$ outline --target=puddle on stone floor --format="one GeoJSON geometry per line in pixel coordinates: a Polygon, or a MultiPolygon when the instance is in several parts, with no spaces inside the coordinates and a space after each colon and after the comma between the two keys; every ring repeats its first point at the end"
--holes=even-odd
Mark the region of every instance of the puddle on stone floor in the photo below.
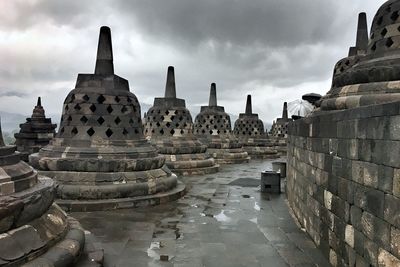
{"type": "Polygon", "coordinates": [[[159,253],[156,253],[158,252],[154,250],[159,250],[160,248],[160,242],[151,242],[150,246],[147,250],[147,255],[151,258],[158,260],[159,260],[159,253]]]}
{"type": "Polygon", "coordinates": [[[254,203],[254,208],[256,211],[260,211],[261,209],[257,202],[254,203]]]}
{"type": "Polygon", "coordinates": [[[225,215],[225,211],[223,209],[219,214],[215,215],[214,216],[215,219],[219,222],[231,222],[232,220],[231,218],[225,215]]]}
{"type": "Polygon", "coordinates": [[[258,222],[258,221],[256,217],[249,220],[250,221],[254,223],[257,224],[258,222]]]}

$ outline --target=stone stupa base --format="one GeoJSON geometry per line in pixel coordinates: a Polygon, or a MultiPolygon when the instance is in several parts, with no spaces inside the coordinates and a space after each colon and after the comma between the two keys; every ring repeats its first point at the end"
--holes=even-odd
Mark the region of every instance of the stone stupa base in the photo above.
{"type": "Polygon", "coordinates": [[[163,168],[145,171],[105,173],[97,172],[88,172],[84,173],[80,172],[52,171],[41,171],[40,173],[54,179],[58,185],[56,191],[58,199],[56,201],[65,211],[83,211],[110,210],[124,208],[132,208],[140,206],[155,205],[175,200],[185,193],[185,186],[178,183],[177,176],[171,172],[168,168],[164,167],[163,168]]]}
{"type": "Polygon", "coordinates": [[[275,159],[280,157],[280,156],[277,150],[273,149],[272,147],[252,146],[245,146],[244,145],[243,150],[246,151],[251,158],[252,159],[275,159]]]}
{"type": "Polygon", "coordinates": [[[242,148],[236,149],[227,149],[229,148],[223,149],[225,148],[217,149],[209,148],[208,151],[218,164],[236,164],[247,163],[251,160],[247,152],[245,152],[242,148]]]}
{"type": "Polygon", "coordinates": [[[174,201],[182,197],[186,192],[186,187],[182,182],[177,182],[177,184],[169,190],[160,192],[154,194],[144,195],[133,197],[120,198],[100,199],[96,200],[74,199],[59,199],[55,202],[65,210],[69,212],[86,212],[103,210],[108,210],[123,209],[140,207],[147,206],[154,206],[169,202],[174,201]]]}
{"type": "Polygon", "coordinates": [[[215,163],[215,160],[206,153],[197,153],[195,154],[188,154],[168,155],[164,155],[166,158],[166,164],[171,171],[177,174],[182,176],[197,175],[202,175],[215,173],[219,171],[219,165],[215,163]]]}
{"type": "MultiPolygon", "coordinates": [[[[0,228],[2,233],[0,236],[0,266],[72,266],[78,259],[83,249],[85,242],[84,231],[76,220],[68,216],[57,204],[53,203],[55,195],[54,188],[54,182],[49,178],[39,176],[36,184],[30,188],[19,192],[0,197],[0,213],[4,215],[0,220],[0,228]]],[[[2,186],[2,191],[6,188],[2,186]]]]}

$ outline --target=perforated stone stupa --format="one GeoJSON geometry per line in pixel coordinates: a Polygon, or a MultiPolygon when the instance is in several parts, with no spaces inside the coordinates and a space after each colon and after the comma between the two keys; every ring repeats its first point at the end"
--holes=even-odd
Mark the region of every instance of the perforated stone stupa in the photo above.
{"type": "Polygon", "coordinates": [[[108,27],[102,27],[100,31],[96,65],[94,74],[79,74],[77,79],[76,86],[67,96],[63,106],[63,112],[59,131],[49,145],[41,149],[39,153],[30,156],[30,162],[43,173],[55,179],[59,185],[57,191],[58,203],[68,210],[93,210],[132,207],[143,201],[149,204],[157,204],[172,198],[179,197],[183,189],[181,185],[177,186],[177,177],[166,166],[164,156],[159,155],[156,148],[144,138],[140,106],[136,96],[129,91],[128,81],[114,74],[111,32],[108,27]]]}
{"type": "Polygon", "coordinates": [[[165,97],[161,98],[155,98],[153,107],[150,108],[146,114],[145,121],[144,134],[154,144],[158,147],[160,153],[165,155],[167,165],[173,172],[183,175],[190,175],[212,173],[217,172],[219,167],[211,156],[207,153],[207,146],[200,142],[193,133],[193,124],[192,117],[185,104],[185,100],[176,97],[175,76],[173,67],[168,68],[165,97]]]}
{"type": "Polygon", "coordinates": [[[356,46],[350,48],[349,56],[339,61],[335,66],[331,90],[322,99],[318,104],[322,110],[339,110],[357,107],[396,101],[400,100],[400,95],[399,91],[400,85],[400,29],[398,25],[400,22],[400,13],[399,15],[400,3],[397,1],[387,1],[378,11],[374,18],[371,30],[370,40],[368,40],[368,34],[366,14],[360,12],[358,24],[356,46]]]}
{"type": "Polygon", "coordinates": [[[235,135],[243,145],[244,150],[249,154],[251,158],[274,158],[278,157],[278,153],[273,147],[274,145],[268,137],[268,134],[264,130],[264,126],[263,121],[259,119],[258,114],[252,113],[252,108],[251,95],[247,96],[246,108],[245,113],[241,113],[235,123],[234,128],[234,133],[235,135]]]}
{"type": "Polygon", "coordinates": [[[53,202],[55,195],[54,183],[50,178],[39,175],[31,166],[20,160],[20,154],[15,152],[16,146],[5,146],[0,127],[0,251],[0,266],[71,266],[78,258],[84,246],[85,236],[79,224],[72,218],[67,216],[63,210],[53,202]],[[56,265],[61,263],[65,265],[56,265]]]}
{"type": "Polygon", "coordinates": [[[37,104],[34,109],[31,117],[26,119],[26,123],[20,124],[20,131],[13,136],[15,136],[17,149],[21,154],[21,159],[28,162],[28,156],[33,153],[37,153],[42,147],[46,146],[49,142],[54,136],[57,125],[52,123],[51,118],[46,118],[44,109],[41,104],[41,99],[42,98],[38,97],[37,104]]]}
{"type": "Polygon", "coordinates": [[[199,114],[195,117],[194,131],[196,136],[204,143],[208,145],[208,152],[215,158],[218,163],[240,163],[249,162],[250,156],[243,150],[243,146],[233,134],[231,126],[231,120],[229,115],[225,112],[224,107],[217,105],[216,84],[212,82],[210,90],[209,105],[207,106],[202,106],[199,114]]]}
{"type": "Polygon", "coordinates": [[[287,102],[284,102],[282,114],[282,117],[276,119],[273,124],[270,131],[270,139],[274,142],[275,146],[275,149],[282,155],[286,155],[286,151],[288,132],[288,125],[293,120],[288,118],[287,102]]]}

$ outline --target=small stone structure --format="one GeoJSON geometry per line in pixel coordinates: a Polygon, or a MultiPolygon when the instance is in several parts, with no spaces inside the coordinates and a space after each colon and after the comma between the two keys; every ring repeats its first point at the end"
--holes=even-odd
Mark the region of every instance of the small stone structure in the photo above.
{"type": "Polygon", "coordinates": [[[38,97],[37,104],[33,110],[32,116],[26,119],[26,123],[20,124],[20,131],[14,135],[16,140],[15,144],[18,150],[21,154],[21,159],[28,162],[28,157],[30,154],[37,153],[43,147],[49,144],[50,140],[54,137],[57,125],[52,123],[51,118],[46,118],[44,109],[41,104],[41,99],[42,98],[38,97]]]}
{"type": "Polygon", "coordinates": [[[67,215],[59,206],[54,203],[55,191],[54,183],[50,178],[39,175],[32,167],[20,159],[20,154],[15,152],[16,146],[5,146],[0,128],[0,243],[0,266],[72,266],[82,252],[85,241],[84,232],[77,221],[67,215]],[[56,265],[62,262],[64,265],[56,265]]]}
{"type": "Polygon", "coordinates": [[[400,126],[400,38],[400,0],[386,1],[378,11],[373,21],[371,36],[368,41],[367,21],[365,13],[361,13],[359,17],[356,46],[351,48],[348,57],[336,63],[331,90],[316,104],[320,107],[305,118],[295,121],[289,125],[287,178],[288,200],[297,218],[333,266],[384,266],[389,267],[400,266],[400,126]]]}
{"type": "Polygon", "coordinates": [[[287,148],[287,141],[288,127],[289,123],[293,121],[293,120],[288,118],[287,102],[284,102],[282,116],[281,118],[277,118],[274,122],[271,128],[270,132],[270,136],[271,140],[275,143],[275,148],[282,156],[286,156],[287,148]]]}
{"type": "Polygon", "coordinates": [[[208,145],[208,151],[215,159],[219,163],[242,163],[249,162],[250,156],[243,150],[243,146],[234,135],[232,131],[230,116],[225,112],[224,107],[217,105],[216,87],[215,83],[212,83],[210,91],[209,106],[202,106],[199,114],[195,117],[194,131],[196,136],[204,143],[208,145]]]}
{"type": "Polygon", "coordinates": [[[274,193],[279,194],[281,191],[281,177],[279,173],[274,171],[265,171],[261,173],[261,192],[266,193],[274,193]]]}
{"type": "Polygon", "coordinates": [[[165,93],[165,97],[161,98],[155,98],[153,107],[150,108],[146,114],[144,125],[144,135],[154,144],[158,147],[160,153],[166,157],[166,163],[169,168],[176,173],[182,175],[191,175],[213,173],[217,172],[219,167],[211,156],[207,153],[207,146],[200,142],[193,133],[193,123],[191,115],[185,104],[185,100],[176,98],[176,93],[174,67],[168,67],[167,78],[165,93]]]}
{"type": "Polygon", "coordinates": [[[136,96],[129,91],[128,81],[114,74],[111,32],[108,27],[101,27],[100,31],[96,65],[94,74],[78,74],[76,86],[68,95],[64,103],[59,132],[51,142],[38,153],[30,155],[30,162],[44,174],[53,178],[58,183],[57,192],[58,199],[57,203],[67,210],[86,211],[133,207],[139,204],[148,204],[152,205],[179,197],[184,190],[184,186],[177,183],[177,177],[166,166],[164,156],[158,154],[157,149],[144,138],[140,106],[136,96]]]}
{"type": "Polygon", "coordinates": [[[249,154],[251,158],[275,158],[279,157],[278,152],[274,149],[274,145],[272,141],[268,138],[268,134],[264,130],[264,125],[262,121],[258,118],[258,114],[252,113],[251,95],[247,95],[246,109],[245,113],[241,113],[235,123],[234,128],[234,133],[235,135],[243,145],[244,150],[249,154]]]}

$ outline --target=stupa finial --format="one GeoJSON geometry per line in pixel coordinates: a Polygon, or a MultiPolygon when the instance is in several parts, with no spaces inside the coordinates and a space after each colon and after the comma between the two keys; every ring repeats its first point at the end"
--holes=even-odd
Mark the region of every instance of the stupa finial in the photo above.
{"type": "Polygon", "coordinates": [[[356,41],[356,46],[357,50],[367,51],[368,43],[368,34],[367,21],[367,17],[365,12],[361,12],[363,13],[359,13],[358,20],[357,34],[356,41]]]}
{"type": "Polygon", "coordinates": [[[174,69],[173,65],[168,67],[166,84],[165,93],[165,98],[176,98],[176,93],[175,78],[174,69]]]}
{"type": "Polygon", "coordinates": [[[209,102],[209,106],[217,106],[217,102],[216,89],[216,84],[214,83],[211,84],[210,93],[209,102]]]}
{"type": "Polygon", "coordinates": [[[111,32],[110,28],[106,26],[102,26],[100,29],[99,39],[98,44],[97,56],[95,70],[95,74],[102,75],[113,75],[114,73],[113,58],[112,45],[111,36],[111,32]]]}
{"type": "Polygon", "coordinates": [[[42,106],[41,103],[41,97],[38,97],[37,101],[37,105],[35,106],[41,107],[42,106]]]}
{"type": "Polygon", "coordinates": [[[252,114],[252,104],[251,95],[247,95],[247,99],[245,113],[248,114],[252,114]]]}
{"type": "Polygon", "coordinates": [[[288,115],[287,102],[284,102],[283,109],[282,117],[284,120],[288,120],[288,115]]]}

